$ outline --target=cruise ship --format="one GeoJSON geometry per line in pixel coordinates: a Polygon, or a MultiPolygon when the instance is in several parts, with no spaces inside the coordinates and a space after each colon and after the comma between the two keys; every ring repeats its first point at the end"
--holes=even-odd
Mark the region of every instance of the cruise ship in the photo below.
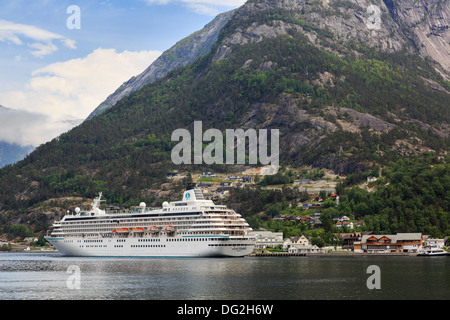
{"type": "Polygon", "coordinates": [[[91,211],[83,211],[78,208],[71,214],[66,214],[61,220],[54,223],[52,232],[45,239],[57,249],[63,256],[116,257],[242,257],[250,254],[254,250],[255,237],[250,235],[251,228],[241,215],[223,205],[217,205],[211,200],[206,200],[201,190],[190,184],[184,193],[181,201],[164,202],[161,208],[149,208],[143,203],[128,212],[113,213],[101,210],[102,194],[93,201],[91,211]]]}

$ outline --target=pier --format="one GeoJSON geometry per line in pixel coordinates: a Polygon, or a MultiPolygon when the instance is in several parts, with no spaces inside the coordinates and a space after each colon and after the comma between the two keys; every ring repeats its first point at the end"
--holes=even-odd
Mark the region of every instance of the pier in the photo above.
{"type": "Polygon", "coordinates": [[[279,252],[267,252],[263,253],[253,253],[248,256],[253,257],[281,257],[298,256],[306,256],[306,253],[297,253],[279,252]]]}

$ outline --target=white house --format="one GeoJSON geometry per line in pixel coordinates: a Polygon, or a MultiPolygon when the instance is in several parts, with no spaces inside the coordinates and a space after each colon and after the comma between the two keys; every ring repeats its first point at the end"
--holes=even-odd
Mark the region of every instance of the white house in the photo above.
{"type": "Polygon", "coordinates": [[[345,226],[350,229],[353,229],[354,227],[353,222],[345,221],[339,221],[336,223],[336,227],[340,228],[344,226],[345,226]]]}
{"type": "Polygon", "coordinates": [[[290,247],[288,250],[289,253],[319,253],[322,251],[318,246],[314,245],[308,245],[306,246],[298,246],[290,247]]]}
{"type": "Polygon", "coordinates": [[[428,239],[424,240],[424,245],[427,246],[433,247],[442,248],[445,246],[445,239],[427,238],[428,239]]]}
{"type": "Polygon", "coordinates": [[[251,235],[255,235],[256,237],[255,249],[265,249],[270,247],[271,248],[275,247],[279,245],[283,245],[283,234],[282,232],[260,231],[254,231],[249,234],[251,235]]]}
{"type": "Polygon", "coordinates": [[[315,245],[311,245],[311,242],[303,235],[296,237],[292,237],[288,239],[286,239],[283,245],[283,248],[288,250],[289,253],[317,253],[321,252],[320,248],[315,245]]]}

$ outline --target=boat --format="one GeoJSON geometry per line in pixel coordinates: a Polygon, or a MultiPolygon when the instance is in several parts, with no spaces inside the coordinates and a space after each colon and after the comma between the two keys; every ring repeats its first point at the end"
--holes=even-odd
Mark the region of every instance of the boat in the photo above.
{"type": "Polygon", "coordinates": [[[99,208],[102,201],[102,193],[94,199],[91,208],[83,211],[79,208],[68,212],[61,220],[55,222],[45,239],[52,245],[64,256],[115,257],[244,257],[253,252],[255,241],[255,236],[250,234],[252,230],[242,216],[238,213],[224,205],[217,205],[211,200],[205,199],[201,190],[194,185],[188,185],[180,201],[164,202],[160,208],[149,208],[142,202],[138,207],[134,207],[130,210],[119,212],[108,212],[99,208]]]}
{"type": "Polygon", "coordinates": [[[446,251],[440,248],[434,247],[424,247],[422,251],[417,255],[420,256],[450,256],[450,254],[446,251]]]}
{"type": "Polygon", "coordinates": [[[157,226],[152,226],[147,229],[151,232],[156,232],[156,233],[160,232],[160,230],[161,228],[157,226]]]}

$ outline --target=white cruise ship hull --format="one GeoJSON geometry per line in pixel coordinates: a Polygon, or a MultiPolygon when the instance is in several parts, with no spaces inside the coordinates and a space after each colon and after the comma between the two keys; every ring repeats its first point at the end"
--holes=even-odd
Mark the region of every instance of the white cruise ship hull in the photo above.
{"type": "Polygon", "coordinates": [[[116,213],[107,213],[99,208],[101,195],[95,199],[91,211],[81,211],[77,207],[74,214],[68,214],[60,221],[54,223],[52,234],[45,239],[50,243],[64,256],[121,257],[237,257],[249,255],[254,249],[255,238],[249,235],[250,228],[247,222],[238,214],[225,206],[215,204],[210,200],[204,200],[201,190],[190,187],[184,194],[182,201],[163,203],[163,207],[159,209],[147,209],[144,202],[135,211],[116,213]]]}
{"type": "Polygon", "coordinates": [[[167,238],[150,239],[136,238],[112,239],[57,238],[47,237],[46,240],[50,242],[63,256],[104,257],[240,257],[248,255],[254,250],[254,242],[251,240],[230,239],[228,238],[224,239],[205,237],[167,238]],[[146,240],[159,240],[157,241],[144,241],[146,240]]]}

